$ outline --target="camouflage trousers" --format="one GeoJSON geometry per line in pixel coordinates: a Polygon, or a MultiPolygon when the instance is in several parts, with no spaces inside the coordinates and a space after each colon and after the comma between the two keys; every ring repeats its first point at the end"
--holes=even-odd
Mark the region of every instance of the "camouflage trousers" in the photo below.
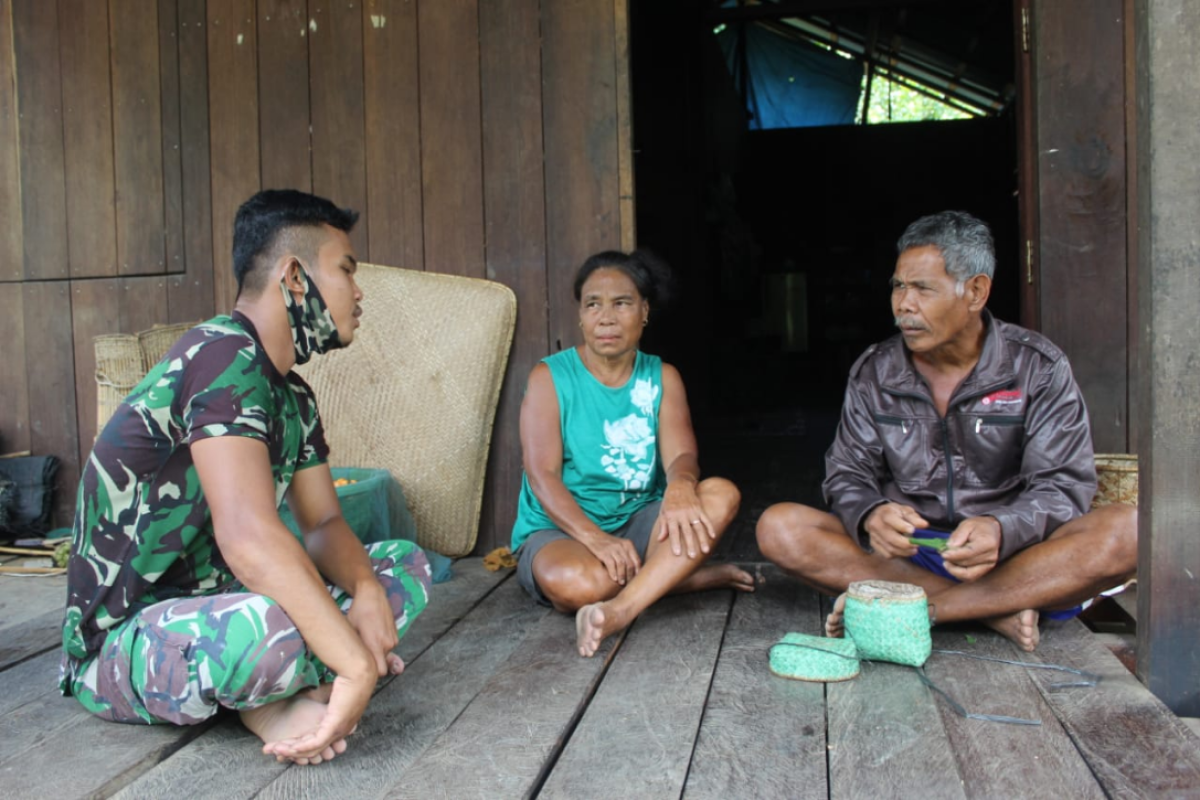
{"type": "MultiPolygon", "coordinates": [[[[100,652],[77,668],[70,692],[91,712],[114,722],[196,724],[213,716],[222,707],[238,710],[259,707],[333,680],[334,674],[310,651],[290,617],[271,599],[259,594],[237,591],[163,601],[147,607],[109,633],[100,652]]],[[[401,637],[426,605],[431,581],[429,564],[422,550],[411,542],[396,540],[366,546],[376,574],[385,590],[401,637]]],[[[328,590],[345,613],[353,599],[333,585],[328,590]]]]}

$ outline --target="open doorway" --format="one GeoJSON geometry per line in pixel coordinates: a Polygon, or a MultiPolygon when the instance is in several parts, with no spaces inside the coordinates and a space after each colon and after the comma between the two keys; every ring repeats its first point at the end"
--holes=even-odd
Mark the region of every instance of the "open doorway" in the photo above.
{"type": "Polygon", "coordinates": [[[647,333],[645,346],[679,367],[687,385],[706,473],[727,475],[744,488],[740,531],[724,549],[733,558],[754,558],[753,523],[767,505],[785,499],[819,505],[824,452],[833,437],[848,370],[864,348],[893,334],[887,282],[895,262],[895,242],[908,223],[925,214],[948,209],[966,210],[990,223],[996,241],[998,270],[989,308],[1001,319],[1020,320],[1013,0],[981,0],[977,3],[801,0],[779,3],[711,0],[630,0],[630,32],[638,243],[664,255],[679,277],[676,301],[647,333]]]}

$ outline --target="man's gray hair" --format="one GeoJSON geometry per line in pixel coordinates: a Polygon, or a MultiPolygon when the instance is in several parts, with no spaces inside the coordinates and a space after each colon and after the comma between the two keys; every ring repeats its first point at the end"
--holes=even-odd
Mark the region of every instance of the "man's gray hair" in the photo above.
{"type": "Polygon", "coordinates": [[[995,258],[993,238],[987,224],[964,211],[945,211],[923,217],[909,225],[897,242],[897,252],[902,253],[908,249],[925,246],[935,246],[944,258],[946,272],[961,286],[965,281],[981,273],[992,280],[994,274],[995,258]]]}

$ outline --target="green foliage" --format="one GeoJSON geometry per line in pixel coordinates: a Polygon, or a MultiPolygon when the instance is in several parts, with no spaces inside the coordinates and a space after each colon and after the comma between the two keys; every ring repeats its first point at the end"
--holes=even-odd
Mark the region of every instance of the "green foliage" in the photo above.
{"type": "MultiPolygon", "coordinates": [[[[897,122],[969,119],[972,115],[942,101],[913,89],[898,81],[892,80],[884,73],[877,71],[872,81],[867,124],[883,124],[897,122]]],[[[864,75],[863,92],[860,96],[857,119],[862,119],[862,104],[866,91],[866,76],[864,75]]]]}

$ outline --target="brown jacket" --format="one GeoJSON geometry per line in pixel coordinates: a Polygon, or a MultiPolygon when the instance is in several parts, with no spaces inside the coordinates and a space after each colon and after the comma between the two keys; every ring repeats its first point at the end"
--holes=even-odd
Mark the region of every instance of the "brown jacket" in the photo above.
{"type": "Polygon", "coordinates": [[[867,540],[862,524],[872,508],[889,501],[911,506],[935,528],[950,530],[967,517],[991,515],[1002,524],[1001,560],[1044,538],[1062,524],[1085,513],[1097,488],[1088,413],[1064,353],[1040,334],[995,319],[985,310],[986,337],[979,362],[952,396],[945,419],[939,418],[926,382],[917,374],[900,335],[869,348],[852,367],[837,435],[826,456],[825,498],[831,510],[865,547],[867,540]],[[946,453],[952,456],[953,469],[948,471],[946,453]]]}

